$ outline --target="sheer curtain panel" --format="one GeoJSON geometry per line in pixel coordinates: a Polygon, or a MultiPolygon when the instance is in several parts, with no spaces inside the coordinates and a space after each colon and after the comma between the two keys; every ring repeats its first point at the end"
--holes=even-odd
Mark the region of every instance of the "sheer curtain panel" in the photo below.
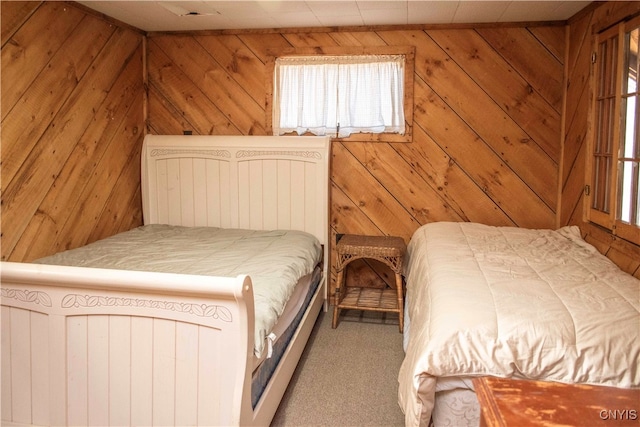
{"type": "Polygon", "coordinates": [[[378,133],[387,132],[404,134],[405,126],[403,105],[404,93],[404,72],[405,60],[404,55],[360,55],[356,56],[305,56],[281,57],[276,59],[274,77],[274,91],[273,126],[275,135],[295,132],[302,134],[309,132],[318,135],[330,135],[342,138],[355,133],[378,133]]]}

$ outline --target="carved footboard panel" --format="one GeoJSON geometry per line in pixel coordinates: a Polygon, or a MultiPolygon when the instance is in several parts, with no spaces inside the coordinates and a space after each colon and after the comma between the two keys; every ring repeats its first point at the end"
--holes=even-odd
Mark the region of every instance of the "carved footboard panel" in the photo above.
{"type": "Polygon", "coordinates": [[[67,425],[245,425],[250,423],[251,411],[247,370],[251,369],[249,356],[253,338],[247,332],[253,329],[253,298],[250,278],[224,278],[10,263],[2,263],[2,424],[67,425]]]}

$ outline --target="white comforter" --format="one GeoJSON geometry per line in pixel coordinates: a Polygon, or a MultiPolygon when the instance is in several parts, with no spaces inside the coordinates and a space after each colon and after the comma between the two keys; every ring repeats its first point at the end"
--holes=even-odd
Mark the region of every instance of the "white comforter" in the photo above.
{"type": "Polygon", "coordinates": [[[146,225],[81,247],[34,261],[49,264],[119,269],[233,277],[243,274],[250,275],[253,284],[255,321],[255,356],[260,358],[265,348],[266,337],[274,327],[297,283],[301,277],[312,272],[322,256],[322,249],[317,239],[309,233],[287,230],[261,231],[207,227],[183,227],[163,225],[146,225]]]}
{"type": "Polygon", "coordinates": [[[399,374],[399,402],[405,413],[406,425],[425,425],[431,415],[437,377],[485,375],[545,379],[559,382],[601,384],[628,388],[640,386],[640,339],[640,281],[625,273],[581,238],[577,227],[566,227],[556,231],[487,226],[470,223],[432,223],[418,229],[410,241],[406,266],[408,315],[410,319],[406,355],[399,374]]]}

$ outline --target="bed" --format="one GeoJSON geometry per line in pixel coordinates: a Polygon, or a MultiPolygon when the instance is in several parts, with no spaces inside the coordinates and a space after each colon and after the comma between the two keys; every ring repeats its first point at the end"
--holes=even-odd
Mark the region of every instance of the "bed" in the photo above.
{"type": "Polygon", "coordinates": [[[406,426],[421,425],[478,425],[480,413],[472,382],[473,377],[489,375],[506,378],[526,378],[568,383],[596,384],[624,388],[640,388],[640,342],[638,335],[640,324],[640,281],[621,270],[582,239],[578,227],[569,226],[556,230],[535,230],[458,222],[425,224],[415,232],[409,243],[405,268],[407,290],[404,344],[406,353],[399,375],[399,403],[404,412],[406,426]]]}
{"type": "Polygon", "coordinates": [[[2,425],[268,425],[276,411],[322,307],[326,308],[326,279],[328,275],[328,199],[329,137],[223,136],[145,136],[142,154],[142,192],[144,225],[107,239],[29,263],[2,262],[1,267],[2,315],[2,425]]]}

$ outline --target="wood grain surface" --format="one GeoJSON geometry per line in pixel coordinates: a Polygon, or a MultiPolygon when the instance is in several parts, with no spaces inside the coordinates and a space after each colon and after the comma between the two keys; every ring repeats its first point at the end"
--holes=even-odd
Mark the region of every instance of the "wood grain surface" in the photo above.
{"type": "MultiPolygon", "coordinates": [[[[138,151],[145,131],[160,134],[267,134],[268,61],[274,51],[308,48],[384,48],[399,46],[414,47],[412,142],[335,141],[332,152],[330,226],[333,234],[346,233],[401,236],[406,242],[420,225],[434,221],[466,221],[536,228],[578,223],[587,239],[624,269],[640,278],[640,247],[612,237],[609,233],[583,223],[582,191],[584,184],[585,141],[588,135],[589,109],[590,37],[594,24],[603,26],[617,17],[637,12],[637,2],[611,2],[589,8],[566,23],[457,26],[362,27],[148,34],[120,25],[71,2],[2,2],[2,17],[2,260],[25,261],[83,244],[141,224],[138,151]]],[[[379,287],[393,279],[374,263],[353,262],[349,279],[379,287]]]]}
{"type": "Polygon", "coordinates": [[[480,403],[482,414],[481,426],[490,427],[498,427],[515,426],[519,427],[536,426],[556,427],[563,426],[637,426],[640,421],[640,389],[626,389],[589,385],[571,385],[551,382],[509,379],[490,377],[483,377],[472,380],[480,403]]]}

